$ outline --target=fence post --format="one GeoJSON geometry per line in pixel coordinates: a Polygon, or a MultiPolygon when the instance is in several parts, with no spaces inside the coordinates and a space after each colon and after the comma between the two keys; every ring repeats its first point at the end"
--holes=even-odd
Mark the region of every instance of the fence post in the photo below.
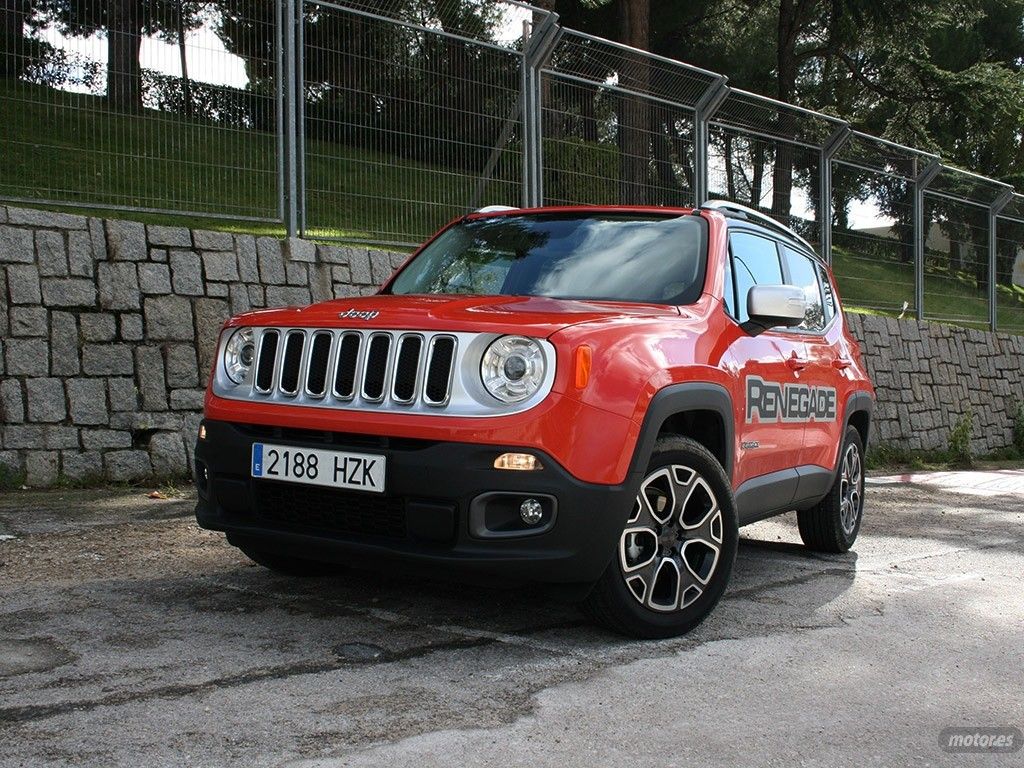
{"type": "Polygon", "coordinates": [[[707,201],[709,194],[708,156],[709,140],[709,121],[729,94],[728,79],[725,75],[718,77],[707,89],[694,107],[694,206],[700,206],[707,201]]]}
{"type": "Polygon", "coordinates": [[[282,139],[283,157],[282,169],[284,176],[282,180],[283,198],[283,217],[287,234],[290,238],[298,234],[299,224],[297,148],[296,43],[296,1],[303,2],[303,0],[283,0],[279,5],[281,9],[281,30],[282,87],[283,133],[282,139]]]}
{"type": "Polygon", "coordinates": [[[557,23],[559,16],[554,13],[548,13],[530,29],[530,34],[524,45],[522,89],[523,121],[524,187],[523,203],[528,207],[541,206],[544,200],[543,183],[543,138],[542,71],[563,33],[563,28],[557,23]]]}
{"type": "Polygon", "coordinates": [[[942,170],[942,163],[937,159],[932,159],[917,176],[914,181],[913,196],[913,247],[915,278],[915,313],[918,320],[924,320],[924,262],[927,233],[925,229],[924,214],[924,193],[927,187],[942,170]]]}
{"type": "Polygon", "coordinates": [[[829,138],[823,146],[820,153],[820,174],[819,178],[820,216],[819,224],[820,232],[820,251],[827,264],[832,264],[832,192],[833,188],[832,165],[832,160],[835,154],[846,144],[852,134],[852,129],[846,123],[836,130],[829,138]]]}
{"type": "Polygon", "coordinates": [[[998,216],[1013,197],[1013,189],[1004,189],[988,208],[988,289],[989,311],[989,323],[991,331],[996,331],[998,326],[997,257],[997,238],[998,216]]]}

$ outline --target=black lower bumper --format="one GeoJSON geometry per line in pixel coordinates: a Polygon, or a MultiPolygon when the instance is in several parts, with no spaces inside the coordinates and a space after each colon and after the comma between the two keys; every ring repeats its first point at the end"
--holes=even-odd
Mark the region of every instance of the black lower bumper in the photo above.
{"type": "Polygon", "coordinates": [[[226,532],[232,544],[317,560],[384,567],[401,562],[447,572],[474,572],[516,580],[556,583],[590,583],[598,578],[613,555],[635,494],[633,478],[618,486],[583,483],[575,479],[546,454],[531,450],[541,461],[544,469],[531,471],[498,470],[492,466],[497,455],[516,448],[332,433],[205,421],[206,438],[198,441],[195,454],[199,500],[195,514],[201,527],[226,532]],[[380,455],[386,458],[386,490],[381,494],[251,478],[251,455],[254,442],[380,455]],[[533,527],[523,527],[518,516],[520,500],[536,498],[543,507],[544,519],[533,527]]]}

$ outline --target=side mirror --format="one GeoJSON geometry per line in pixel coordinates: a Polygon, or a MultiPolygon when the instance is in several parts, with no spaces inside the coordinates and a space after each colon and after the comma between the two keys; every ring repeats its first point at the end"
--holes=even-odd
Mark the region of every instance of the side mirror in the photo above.
{"type": "Polygon", "coordinates": [[[755,285],[749,290],[747,298],[748,321],[741,326],[750,335],[756,336],[771,328],[780,326],[791,327],[799,325],[804,321],[807,309],[807,303],[804,290],[800,287],[787,285],[755,285]]]}

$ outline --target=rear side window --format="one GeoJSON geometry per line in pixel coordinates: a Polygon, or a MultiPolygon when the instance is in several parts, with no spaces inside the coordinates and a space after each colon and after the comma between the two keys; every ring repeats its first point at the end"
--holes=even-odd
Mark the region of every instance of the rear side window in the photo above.
{"type": "Polygon", "coordinates": [[[823,304],[825,316],[825,324],[827,325],[837,313],[837,309],[835,297],[832,286],[827,273],[821,265],[817,265],[818,273],[822,289],[823,297],[823,304]]]}
{"type": "Polygon", "coordinates": [[[808,257],[786,246],[781,246],[787,274],[787,283],[801,288],[804,292],[807,307],[804,321],[796,329],[812,332],[818,332],[823,330],[827,321],[823,304],[817,269],[817,265],[808,257]]]}
{"type": "Polygon", "coordinates": [[[747,296],[753,285],[780,285],[784,283],[782,270],[775,241],[745,232],[734,232],[730,238],[730,245],[735,286],[735,317],[739,323],[743,323],[750,319],[747,310],[747,296]]]}

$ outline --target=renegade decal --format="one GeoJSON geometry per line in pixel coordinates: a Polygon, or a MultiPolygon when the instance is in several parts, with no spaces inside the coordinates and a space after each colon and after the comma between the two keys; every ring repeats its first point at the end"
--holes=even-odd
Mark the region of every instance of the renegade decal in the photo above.
{"type": "Polygon", "coordinates": [[[837,396],[835,388],[824,386],[813,386],[797,383],[781,384],[764,380],[755,376],[747,376],[746,381],[746,423],[753,423],[756,415],[758,422],[781,422],[786,423],[835,421],[837,411],[836,406],[837,396]]]}

